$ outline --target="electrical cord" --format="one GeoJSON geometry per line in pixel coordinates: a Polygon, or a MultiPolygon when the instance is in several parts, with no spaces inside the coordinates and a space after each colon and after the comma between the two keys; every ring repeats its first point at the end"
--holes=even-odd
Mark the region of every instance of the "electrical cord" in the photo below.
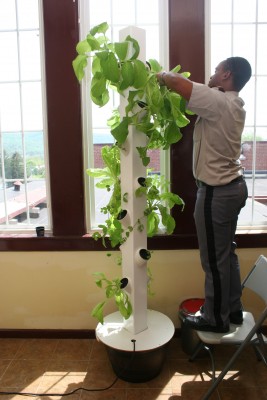
{"type": "Polygon", "coordinates": [[[134,359],[136,348],[135,343],[136,345],[136,340],[132,338],[131,342],[133,343],[133,353],[131,359],[130,359],[128,364],[118,373],[114,381],[108,386],[104,388],[86,388],[80,387],[73,390],[69,392],[63,393],[42,393],[36,394],[38,393],[22,392],[14,392],[10,391],[4,392],[5,391],[0,391],[0,395],[15,395],[35,397],[42,397],[47,396],[51,397],[56,396],[68,396],[73,394],[81,390],[88,392],[97,392],[104,391],[108,390],[114,386],[116,382],[120,379],[120,377],[131,365],[134,359]]]}

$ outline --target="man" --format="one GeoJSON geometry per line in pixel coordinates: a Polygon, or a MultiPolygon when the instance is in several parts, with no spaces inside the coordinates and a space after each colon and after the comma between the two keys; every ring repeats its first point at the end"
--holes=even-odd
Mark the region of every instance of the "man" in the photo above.
{"type": "Polygon", "coordinates": [[[239,97],[239,92],[251,77],[251,67],[247,60],[241,57],[230,57],[219,64],[209,82],[208,86],[193,82],[176,73],[164,72],[157,74],[159,83],[178,93],[188,101],[187,107],[198,115],[194,129],[193,162],[193,172],[198,188],[194,214],[199,246],[201,262],[205,275],[205,302],[198,315],[186,318],[185,323],[193,329],[223,333],[229,331],[229,322],[238,324],[242,324],[243,320],[241,301],[241,285],[239,263],[235,251],[234,239],[238,216],[247,199],[247,187],[242,175],[242,167],[239,159],[241,147],[241,137],[245,121],[244,101],[239,97]]]}

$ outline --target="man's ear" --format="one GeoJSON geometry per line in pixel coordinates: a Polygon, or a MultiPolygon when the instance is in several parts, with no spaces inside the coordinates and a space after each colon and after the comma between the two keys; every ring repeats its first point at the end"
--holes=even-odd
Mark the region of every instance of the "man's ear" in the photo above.
{"type": "Polygon", "coordinates": [[[229,78],[231,74],[231,72],[229,69],[227,72],[226,70],[223,74],[223,80],[225,80],[229,78]]]}

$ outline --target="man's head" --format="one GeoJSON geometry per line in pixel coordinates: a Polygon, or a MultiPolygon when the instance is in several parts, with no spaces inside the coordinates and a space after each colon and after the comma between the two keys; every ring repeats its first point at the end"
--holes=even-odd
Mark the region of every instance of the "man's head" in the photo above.
{"type": "Polygon", "coordinates": [[[250,64],[245,58],[239,57],[230,57],[223,61],[217,66],[215,70],[215,74],[211,77],[208,85],[211,87],[217,86],[221,87],[225,90],[230,90],[239,91],[243,88],[250,78],[252,73],[250,64]]]}

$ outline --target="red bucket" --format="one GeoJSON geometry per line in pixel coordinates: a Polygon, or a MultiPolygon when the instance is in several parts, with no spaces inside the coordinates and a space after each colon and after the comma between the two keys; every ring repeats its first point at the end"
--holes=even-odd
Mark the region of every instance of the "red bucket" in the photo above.
{"type": "Polygon", "coordinates": [[[200,308],[204,303],[204,299],[196,298],[191,298],[193,299],[188,299],[184,301],[180,304],[179,310],[179,314],[181,314],[181,317],[191,316],[195,314],[200,308]]]}
{"type": "Polygon", "coordinates": [[[195,331],[187,326],[184,322],[187,316],[191,316],[198,312],[200,308],[204,303],[204,299],[196,298],[192,298],[184,301],[180,304],[179,311],[179,316],[181,323],[181,343],[183,351],[187,354],[191,355],[196,347],[200,341],[195,331]]]}

